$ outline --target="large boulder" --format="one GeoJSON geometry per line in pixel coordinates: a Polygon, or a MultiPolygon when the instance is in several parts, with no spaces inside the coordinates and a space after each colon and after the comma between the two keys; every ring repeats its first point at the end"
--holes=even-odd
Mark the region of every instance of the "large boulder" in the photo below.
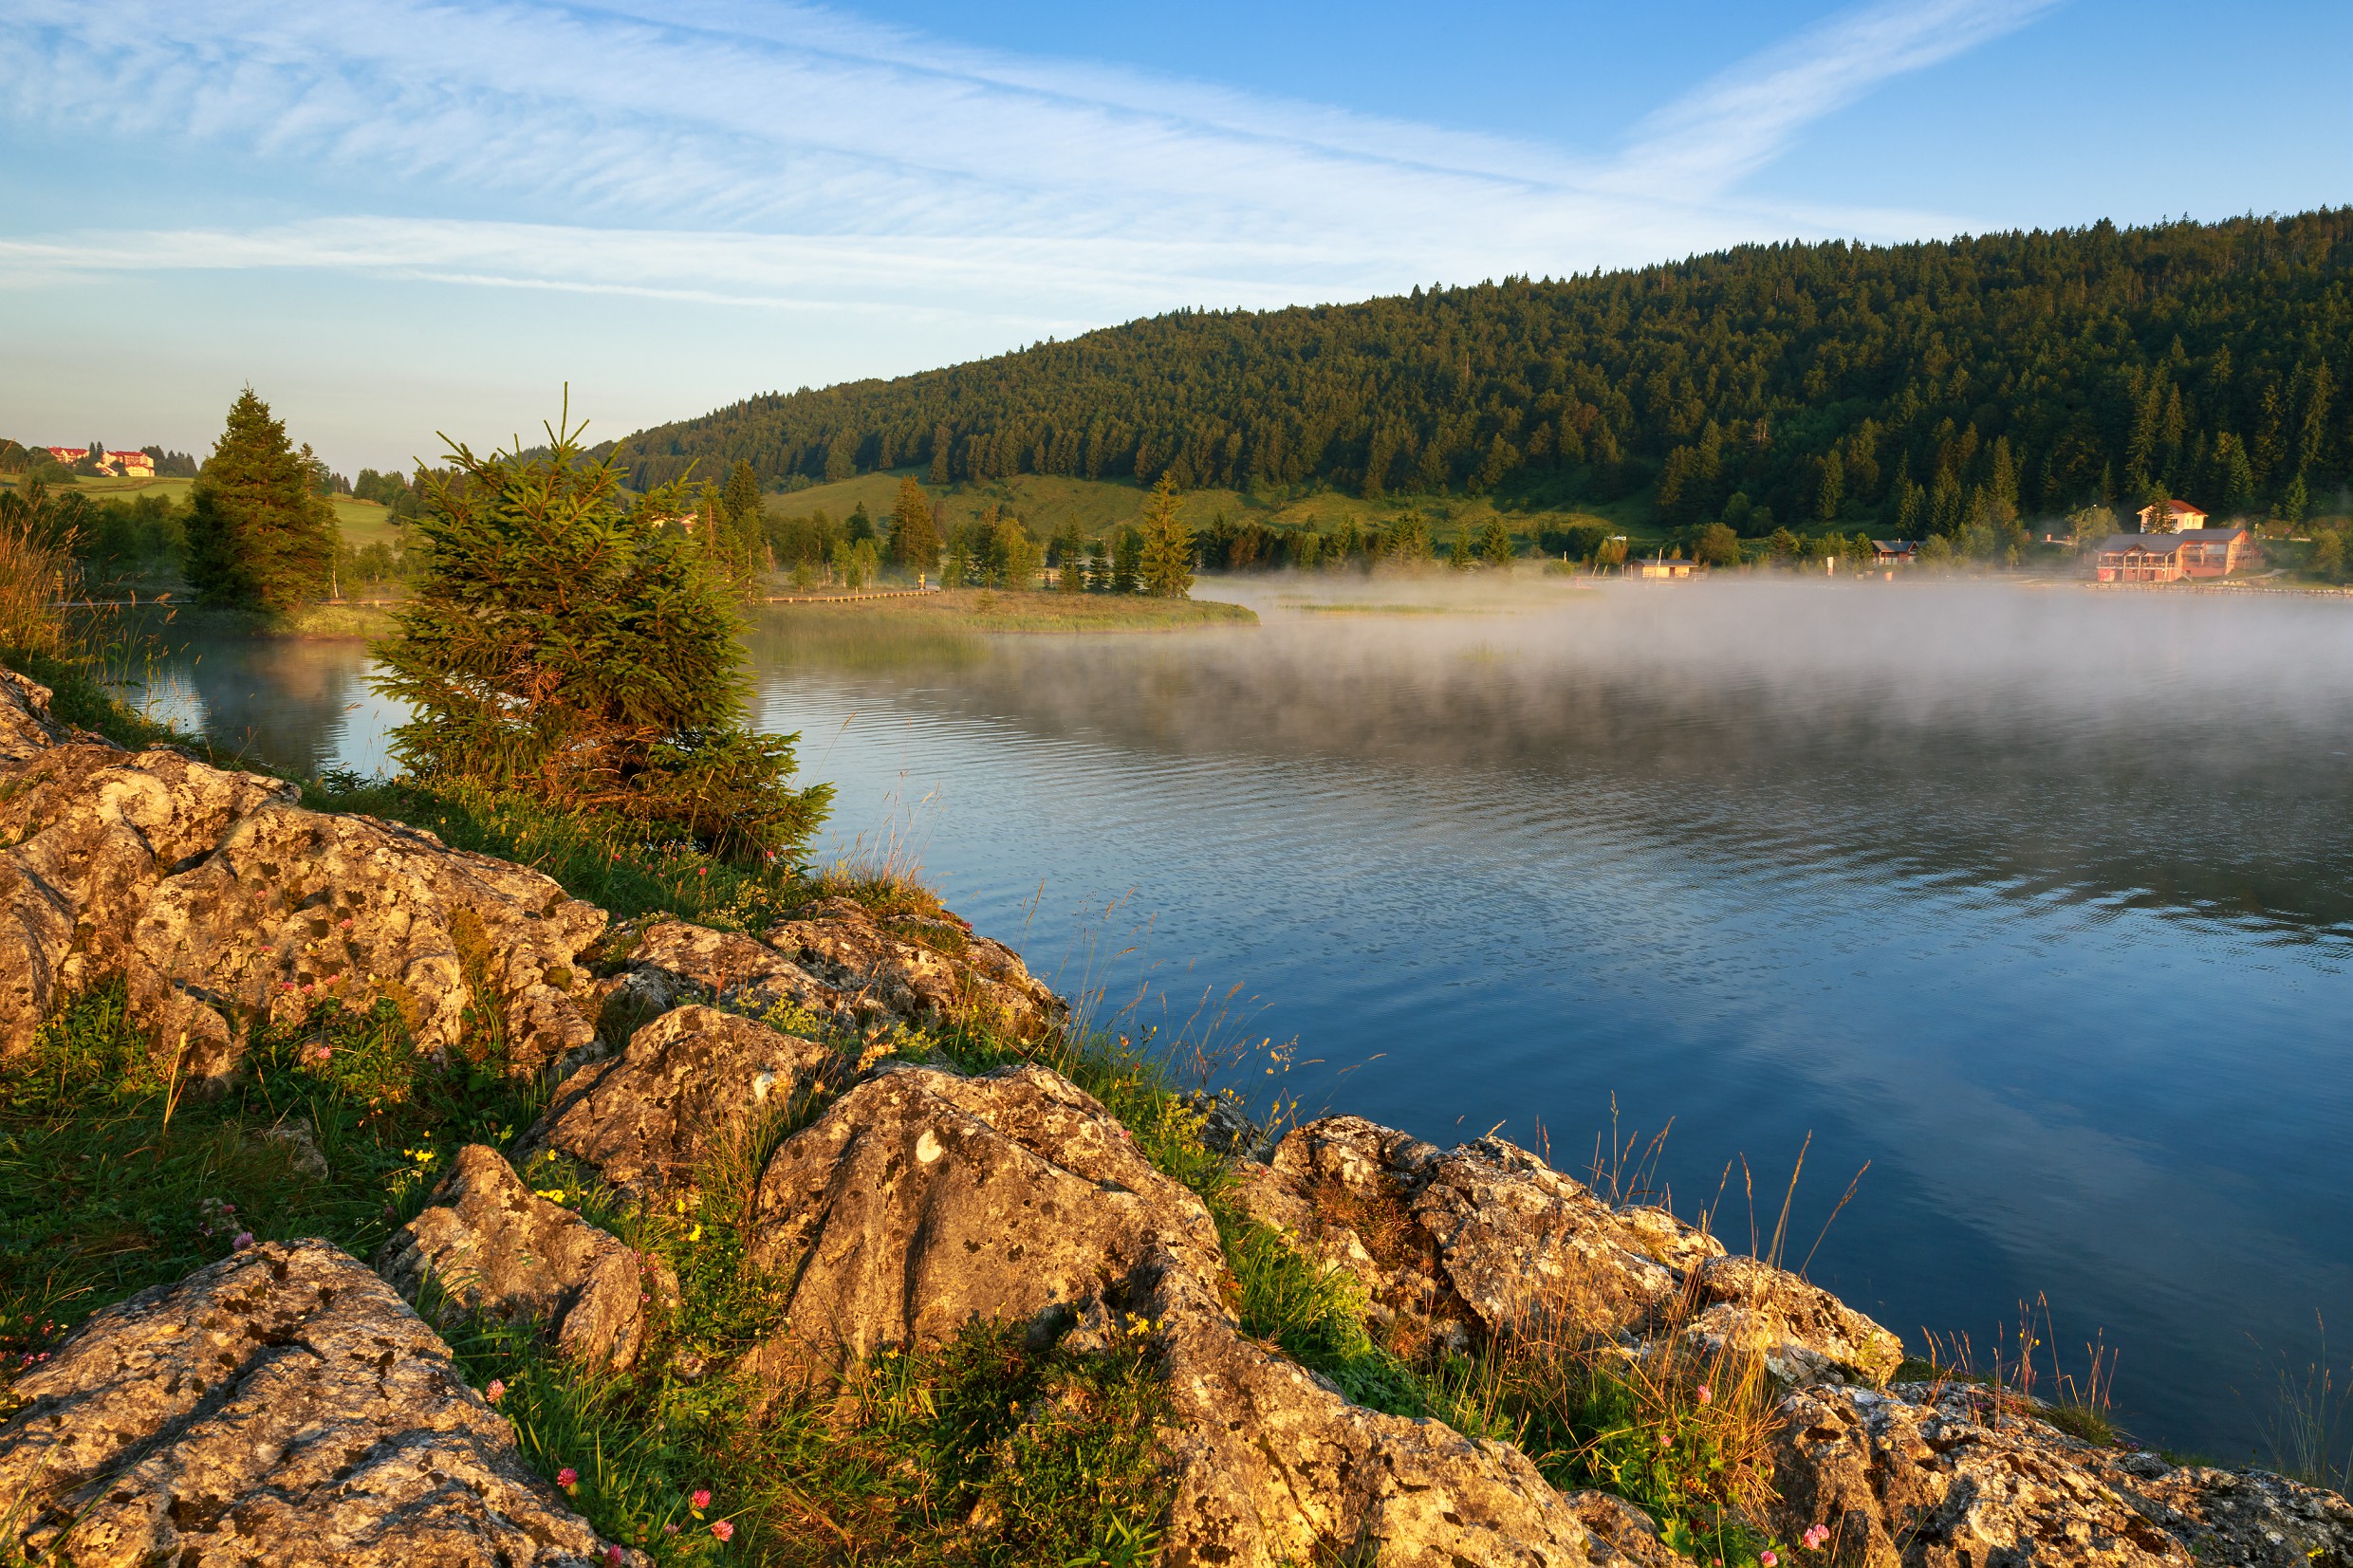
{"type": "Polygon", "coordinates": [[[1784,1399],[1773,1454],[1780,1535],[1793,1540],[1814,1524],[1830,1529],[1836,1561],[1872,1568],[1965,1568],[1972,1564],[2029,1563],[2065,1568],[2183,1568],[2212,1562],[2275,1568],[2303,1564],[2353,1565],[2353,1508],[2341,1496],[2268,1474],[2170,1466],[2154,1455],[2096,1448],[2037,1419],[2034,1402],[1965,1383],[1898,1385],[1884,1392],[1839,1385],[1799,1389],[1784,1399]]]}
{"type": "Polygon", "coordinates": [[[936,916],[884,916],[847,897],[832,897],[816,905],[799,918],[778,924],[766,936],[775,950],[850,997],[854,1005],[876,1007],[915,1025],[948,1025],[971,1023],[1024,1040],[1042,1036],[1067,1020],[1067,1005],[1029,973],[1014,951],[976,933],[969,924],[944,911],[936,916]]]}
{"type": "Polygon", "coordinates": [[[650,1254],[640,1254],[569,1209],[532,1191],[495,1150],[473,1144],[461,1150],[420,1214],[387,1240],[377,1258],[377,1271],[413,1304],[450,1321],[466,1315],[537,1323],[564,1355],[587,1366],[623,1370],[634,1364],[646,1339],[653,1308],[676,1301],[676,1280],[667,1264],[650,1254]]]}
{"type": "Polygon", "coordinates": [[[1292,1237],[1317,1261],[1356,1276],[1391,1347],[1406,1355],[1472,1348],[1526,1325],[1640,1338],[1674,1320],[1702,1347],[1757,1354],[1786,1384],[1846,1376],[1882,1382],[1902,1359],[1899,1338],[1791,1273],[1750,1259],[1728,1258],[1717,1240],[1654,1206],[1615,1207],[1529,1152],[1491,1135],[1445,1151],[1357,1116],[1333,1116],[1295,1129],[1280,1142],[1266,1168],[1246,1168],[1236,1192],[1252,1216],[1292,1237]]]}
{"type": "Polygon", "coordinates": [[[583,1006],[589,983],[579,957],[605,928],[604,912],[565,895],[555,880],[510,862],[450,848],[429,832],[358,815],[328,815],[273,802],[240,818],[207,859],[160,885],[137,924],[128,968],[132,1007],[165,1041],[185,1040],[194,1077],[218,1079],[235,1067],[252,1022],[292,1023],[330,997],[361,1007],[380,995],[396,1001],[420,1050],[441,1053],[457,1045],[473,1015],[500,1034],[513,1064],[531,1069],[593,1046],[597,1035],[583,1006]]]}
{"type": "Polygon", "coordinates": [[[781,1116],[832,1080],[848,1064],[830,1048],[735,1015],[695,1004],[666,1013],[639,1028],[622,1054],[581,1067],[560,1085],[547,1112],[516,1146],[521,1159],[547,1150],[590,1170],[602,1181],[638,1200],[689,1190],[706,1159],[735,1147],[762,1117],[781,1116]]]}
{"type": "Polygon", "coordinates": [[[16,1379],[11,1394],[24,1405],[0,1429],[0,1530],[14,1534],[39,1560],[107,1568],[163,1563],[406,1568],[415,1564],[586,1568],[608,1561],[609,1548],[521,1458],[508,1422],[463,1382],[441,1340],[373,1273],[325,1242],[268,1243],[97,1313],[46,1361],[16,1379]]]}
{"type": "Polygon", "coordinates": [[[1167,1564],[1258,1568],[1336,1553],[1388,1564],[1606,1564],[1624,1560],[1573,1514],[1526,1457],[1508,1446],[1467,1438],[1436,1421],[1401,1419],[1351,1405],[1325,1381],[1238,1332],[1218,1293],[1222,1268],[1214,1222],[1197,1198],[1153,1169],[1101,1104],[1052,1073],[1024,1064],[971,1079],[931,1068],[889,1069],[850,1090],[772,1154],[757,1193],[751,1260],[791,1282],[785,1326],[751,1364],[772,1377],[819,1375],[887,1346],[936,1346],[973,1319],[1027,1323],[1040,1342],[1066,1330],[1075,1349],[1103,1348],[1144,1324],[1163,1356],[1175,1421],[1163,1435],[1177,1485],[1162,1544],[1167,1564]]]}
{"type": "Polygon", "coordinates": [[[836,1028],[854,1029],[860,1022],[846,996],[758,940],[738,933],[716,931],[676,919],[657,918],[632,935],[625,928],[606,939],[605,948],[621,948],[614,973],[598,983],[602,1024],[617,1043],[626,1039],[645,1019],[685,1003],[721,1004],[740,1012],[764,1013],[781,1005],[794,1007],[836,1028]]]}
{"type": "Polygon", "coordinates": [[[9,775],[0,801],[0,841],[12,845],[0,858],[0,1061],[28,1044],[42,1019],[61,1002],[124,972],[131,960],[134,930],[163,880],[202,860],[235,822],[263,804],[292,801],[293,786],[248,773],[220,770],[164,747],[133,754],[103,744],[68,743],[35,751],[9,775]]]}

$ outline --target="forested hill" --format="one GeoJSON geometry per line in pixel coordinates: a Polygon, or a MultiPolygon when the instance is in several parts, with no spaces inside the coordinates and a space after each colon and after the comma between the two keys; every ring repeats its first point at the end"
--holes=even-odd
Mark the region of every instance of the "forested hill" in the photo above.
{"type": "Polygon", "coordinates": [[[1784,519],[1870,518],[1918,530],[1952,531],[1972,515],[2049,512],[2170,489],[2219,513],[2333,497],[2353,469],[2353,207],[2287,217],[1995,235],[1885,248],[1841,244],[1755,246],[1632,271],[1454,288],[1311,309],[1168,314],[950,369],[753,399],[618,443],[640,485],[748,461],[770,484],[916,464],[940,483],[1028,471],[1249,488],[1323,483],[1361,493],[1494,490],[1500,500],[1610,500],[1652,484],[1662,517],[1684,523],[1763,503],[1784,519]]]}

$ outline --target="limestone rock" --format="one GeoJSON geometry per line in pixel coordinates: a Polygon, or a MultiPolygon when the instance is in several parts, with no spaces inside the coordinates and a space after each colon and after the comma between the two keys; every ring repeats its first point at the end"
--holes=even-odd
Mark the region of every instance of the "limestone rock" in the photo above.
{"type": "MultiPolygon", "coordinates": [[[[1313,1257],[1355,1273],[1386,1325],[1393,1347],[1407,1355],[1433,1348],[1463,1349],[1535,1315],[1566,1319],[1589,1331],[1613,1331],[1640,1322],[1675,1293],[1675,1272],[1650,1254],[1659,1243],[1655,1220],[1630,1223],[1583,1186],[1500,1139],[1484,1139],[1449,1153],[1359,1117],[1336,1116],[1296,1129],[1276,1148],[1266,1177],[1246,1178],[1239,1195],[1254,1216],[1295,1236],[1313,1257]]],[[[1693,1233],[1674,1237],[1676,1249],[1703,1251],[1711,1245],[1693,1233]]]]}
{"type": "Polygon", "coordinates": [[[13,771],[65,737],[67,727],[55,720],[50,711],[51,690],[13,671],[0,669],[0,774],[13,771]]]}
{"type": "Polygon", "coordinates": [[[498,1152],[476,1144],[461,1150],[423,1212],[386,1241],[377,1259],[377,1271],[416,1306],[429,1277],[446,1313],[540,1322],[563,1354],[585,1364],[622,1370],[634,1364],[646,1339],[650,1306],[676,1301],[676,1281],[665,1264],[639,1254],[572,1211],[531,1191],[498,1152]]]}
{"type": "Polygon", "coordinates": [[[1802,1388],[1785,1398],[1773,1458],[1781,1508],[1775,1523],[1786,1540],[1817,1523],[1831,1529],[1834,1560],[1875,1568],[1964,1568],[1971,1564],[2016,1562],[2068,1568],[2130,1564],[2186,1568],[2195,1560],[2189,1548],[2095,1472],[2088,1447],[2021,1414],[1998,1412],[1984,1391],[1957,1385],[1938,1390],[1910,1384],[1888,1393],[1846,1385],[1802,1388]]]}
{"type": "Polygon", "coordinates": [[[926,1067],[887,1070],[852,1089],[773,1154],[758,1190],[752,1260],[794,1281],[786,1327],[754,1365],[776,1376],[821,1369],[888,1345],[936,1345],[973,1318],[1029,1323],[1039,1337],[1070,1323],[1074,1348],[1101,1348],[1142,1317],[1164,1358],[1176,1421],[1165,1433],[1178,1489],[1163,1536],[1165,1563],[1255,1568],[1343,1551],[1385,1563],[1606,1564],[1623,1560],[1570,1513],[1527,1458],[1507,1446],[1465,1438],[1437,1421],[1399,1419],[1354,1406],[1295,1363],[1240,1335],[1219,1300],[1215,1227],[1197,1198],[1153,1169],[1099,1103],[1052,1073],[1026,1064],[970,1079],[926,1067]]]}
{"type": "Polygon", "coordinates": [[[461,1380],[441,1340],[366,1268],[323,1241],[265,1244],[97,1313],[45,1363],[17,1379],[12,1393],[28,1402],[0,1429],[0,1495],[21,1509],[11,1526],[38,1559],[104,1568],[162,1563],[398,1568],[419,1563],[583,1568],[604,1562],[605,1545],[523,1461],[507,1422],[461,1380]]]}
{"type": "Polygon", "coordinates": [[[600,984],[606,1018],[624,1021],[616,1040],[625,1039],[645,1019],[685,1003],[723,1003],[743,1011],[763,1012],[779,1004],[790,1004],[841,1027],[854,1027],[857,1020],[843,994],[751,937],[665,918],[648,924],[624,950],[619,972],[600,984]]]}
{"type": "Polygon", "coordinates": [[[1694,1283],[1700,1307],[1685,1332],[1711,1350],[1725,1343],[1762,1355],[1767,1370],[1786,1385],[1854,1378],[1881,1384],[1892,1375],[1903,1357],[1899,1337],[1799,1277],[1751,1258],[1716,1258],[1702,1265],[1694,1283]]]}
{"type": "Polygon", "coordinates": [[[2105,1478],[2137,1508],[2188,1544],[2200,1562],[2225,1562],[2253,1568],[2353,1568],[2353,1503],[2336,1493],[2261,1471],[2233,1472],[2206,1467],[2173,1467],[2145,1453],[2115,1460],[2105,1478]]]}
{"type": "Polygon", "coordinates": [[[940,1024],[975,1020],[1023,1040],[1044,1035],[1067,1018],[1067,1005],[1033,977],[1011,950],[975,933],[968,924],[950,913],[936,919],[885,919],[846,896],[822,901],[804,918],[781,923],[767,933],[767,942],[781,954],[853,998],[853,1005],[869,1004],[910,1024],[940,1024]]]}
{"type": "MultiPolygon", "coordinates": [[[[24,1047],[57,1003],[124,972],[130,961],[134,929],[162,881],[207,856],[235,821],[265,803],[291,800],[294,787],[253,775],[216,769],[165,747],[134,754],[102,744],[68,743],[35,751],[9,776],[0,802],[0,840],[12,845],[0,858],[0,1061],[24,1047]]],[[[11,710],[0,702],[0,721],[11,710]]]]}
{"type": "Polygon", "coordinates": [[[204,862],[167,880],[150,900],[135,930],[128,970],[132,1008],[166,1042],[186,1037],[195,1076],[216,1079],[234,1067],[250,1019],[293,1022],[331,995],[358,1006],[387,994],[399,1005],[421,1051],[443,1051],[458,1043],[478,985],[519,1068],[543,1065],[594,1042],[595,1030],[575,998],[586,989],[577,957],[604,929],[604,912],[567,897],[551,878],[508,862],[449,848],[429,833],[359,815],[328,815],[271,802],[241,818],[204,862]]]}
{"type": "Polygon", "coordinates": [[[522,1159],[547,1149],[590,1168],[604,1181],[639,1199],[690,1189],[698,1165],[766,1116],[778,1114],[825,1082],[843,1066],[842,1059],[824,1046],[711,1007],[687,1005],[640,1026],[622,1054],[581,1068],[561,1083],[547,1112],[517,1145],[522,1159]]]}

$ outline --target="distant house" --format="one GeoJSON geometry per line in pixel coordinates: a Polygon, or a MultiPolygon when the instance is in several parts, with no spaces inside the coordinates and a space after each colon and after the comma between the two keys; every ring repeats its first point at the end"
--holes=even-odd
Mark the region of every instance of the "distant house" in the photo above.
{"type": "Polygon", "coordinates": [[[1661,558],[1636,561],[1628,565],[1630,574],[1640,579],[1650,580],[1666,580],[1691,577],[1695,569],[1695,562],[1678,557],[1671,559],[1661,558]]]}
{"type": "Polygon", "coordinates": [[[1871,541],[1874,552],[1874,563],[1880,564],[1909,564],[1915,562],[1919,546],[1918,542],[1906,540],[1875,540],[1871,541]]]}
{"type": "Polygon", "coordinates": [[[2224,577],[2251,561],[2253,549],[2250,534],[2244,527],[2191,529],[2173,533],[2112,534],[2097,551],[2096,575],[2099,581],[2157,582],[2224,577]]]}
{"type": "MultiPolygon", "coordinates": [[[[144,451],[102,451],[99,455],[98,467],[102,474],[118,477],[152,478],[154,474],[154,459],[144,451]]],[[[92,455],[88,448],[50,446],[46,450],[60,463],[70,468],[92,455]]]]}
{"type": "Polygon", "coordinates": [[[2161,503],[2154,503],[2140,509],[2137,514],[2142,533],[2155,532],[2160,505],[2169,512],[2173,526],[2171,532],[2204,531],[2209,513],[2182,500],[2172,499],[2161,503]]]}

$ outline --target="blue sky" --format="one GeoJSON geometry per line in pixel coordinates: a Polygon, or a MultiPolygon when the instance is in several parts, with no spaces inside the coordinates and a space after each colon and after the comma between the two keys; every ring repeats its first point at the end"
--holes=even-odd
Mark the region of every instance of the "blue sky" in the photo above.
{"type": "Polygon", "coordinates": [[[482,444],[536,428],[566,381],[600,434],[697,413],[757,391],[923,369],[1180,305],[1263,306],[1363,298],[1422,283],[1625,266],[1752,239],[1843,236],[1885,240],[2008,228],[2285,211],[2353,201],[2353,9],[2341,0],[2223,6],[2105,0],[1882,0],[1882,4],[1429,5],[1204,0],[1180,8],[1042,2],[985,9],[913,0],[857,5],[417,0],[0,0],[0,434],[208,450],[228,402],[248,380],[339,468],[386,467],[437,452],[436,430],[482,444]]]}

